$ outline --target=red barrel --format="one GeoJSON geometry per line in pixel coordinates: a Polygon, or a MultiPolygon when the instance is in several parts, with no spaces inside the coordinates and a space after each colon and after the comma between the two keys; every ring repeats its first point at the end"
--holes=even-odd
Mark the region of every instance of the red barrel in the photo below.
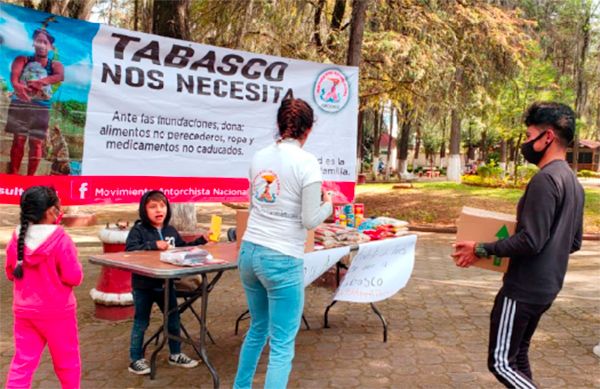
{"type": "MultiPolygon", "coordinates": [[[[131,284],[131,272],[103,266],[95,288],[90,291],[90,295],[95,303],[95,314],[96,318],[115,321],[132,318],[134,314],[133,300],[131,284]]],[[[125,244],[129,229],[125,229],[108,226],[100,231],[99,237],[103,244],[103,252],[107,253],[120,252],[125,251],[125,244]]]]}

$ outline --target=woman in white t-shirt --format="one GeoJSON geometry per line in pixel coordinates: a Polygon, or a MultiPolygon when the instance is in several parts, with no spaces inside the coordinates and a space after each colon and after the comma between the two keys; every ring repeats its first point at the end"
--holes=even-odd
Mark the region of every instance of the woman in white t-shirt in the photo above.
{"type": "Polygon", "coordinates": [[[251,324],[242,346],[234,388],[250,388],[259,359],[266,340],[270,339],[270,355],[264,388],[286,388],[292,365],[296,335],[299,329],[304,303],[303,270],[303,254],[307,230],[314,228],[332,213],[331,196],[322,191],[322,178],[320,166],[315,156],[302,149],[311,131],[314,120],[312,108],[302,99],[285,99],[278,110],[277,119],[280,138],[273,144],[260,150],[254,155],[250,171],[250,214],[240,251],[238,263],[242,283],[244,287],[251,317],[251,324]]]}

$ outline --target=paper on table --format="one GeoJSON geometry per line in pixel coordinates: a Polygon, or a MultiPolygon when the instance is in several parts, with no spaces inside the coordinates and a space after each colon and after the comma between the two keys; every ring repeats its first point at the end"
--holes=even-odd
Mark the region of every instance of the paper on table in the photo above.
{"type": "Polygon", "coordinates": [[[341,285],[336,292],[334,300],[356,302],[364,302],[369,303],[383,300],[392,296],[406,285],[412,273],[415,257],[416,235],[409,235],[401,237],[383,240],[370,243],[360,244],[358,252],[354,257],[341,285]]]}
{"type": "Polygon", "coordinates": [[[197,246],[191,247],[181,247],[161,252],[160,255],[160,261],[179,266],[196,266],[225,263],[223,261],[218,259],[214,259],[212,255],[207,251],[197,246]]]}

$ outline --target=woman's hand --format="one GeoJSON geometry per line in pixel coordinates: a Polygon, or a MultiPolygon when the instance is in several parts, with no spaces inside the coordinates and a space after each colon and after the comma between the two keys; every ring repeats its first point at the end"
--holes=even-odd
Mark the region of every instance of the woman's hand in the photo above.
{"type": "Polygon", "coordinates": [[[19,83],[14,83],[13,87],[15,93],[19,99],[20,100],[26,102],[30,102],[31,98],[29,97],[28,92],[29,90],[27,86],[19,83]]]}

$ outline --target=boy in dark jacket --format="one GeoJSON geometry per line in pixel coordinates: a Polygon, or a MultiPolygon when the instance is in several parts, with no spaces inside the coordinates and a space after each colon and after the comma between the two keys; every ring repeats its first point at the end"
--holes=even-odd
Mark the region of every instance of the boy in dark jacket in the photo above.
{"type": "Polygon", "coordinates": [[[584,198],[584,190],[566,160],[567,149],[573,140],[575,132],[575,114],[571,108],[563,104],[551,102],[539,102],[531,105],[524,116],[527,140],[520,148],[525,160],[541,169],[530,180],[517,208],[517,225],[515,234],[506,239],[493,242],[476,242],[468,241],[456,243],[454,256],[458,266],[468,267],[480,258],[493,256],[510,257],[508,269],[503,279],[503,284],[495,299],[490,321],[490,335],[488,349],[488,368],[503,385],[512,388],[536,388],[532,375],[528,354],[531,339],[543,314],[549,309],[562,287],[568,265],[569,254],[579,250],[582,242],[584,198]]]}
{"type": "MultiPolygon", "coordinates": [[[[184,241],[174,227],[169,225],[171,214],[170,205],[167,198],[161,191],[154,190],[145,193],[140,200],[139,211],[140,220],[136,221],[126,240],[126,251],[145,250],[167,250],[170,246],[168,241],[174,242],[175,247],[206,244],[207,239],[203,236],[188,244],[184,241]]],[[[130,342],[130,364],[128,370],[134,374],[143,375],[150,373],[150,367],[142,354],[143,350],[144,334],[149,324],[150,316],[153,303],[156,302],[160,309],[164,312],[164,280],[152,278],[132,273],[132,282],[135,313],[130,342]]],[[[169,338],[168,342],[170,351],[169,364],[186,368],[192,368],[197,366],[198,362],[181,353],[181,342],[169,338]]],[[[168,316],[168,330],[171,335],[180,336],[180,320],[178,311],[168,316]]],[[[169,282],[170,294],[168,310],[177,305],[173,282],[169,282]]]]}

